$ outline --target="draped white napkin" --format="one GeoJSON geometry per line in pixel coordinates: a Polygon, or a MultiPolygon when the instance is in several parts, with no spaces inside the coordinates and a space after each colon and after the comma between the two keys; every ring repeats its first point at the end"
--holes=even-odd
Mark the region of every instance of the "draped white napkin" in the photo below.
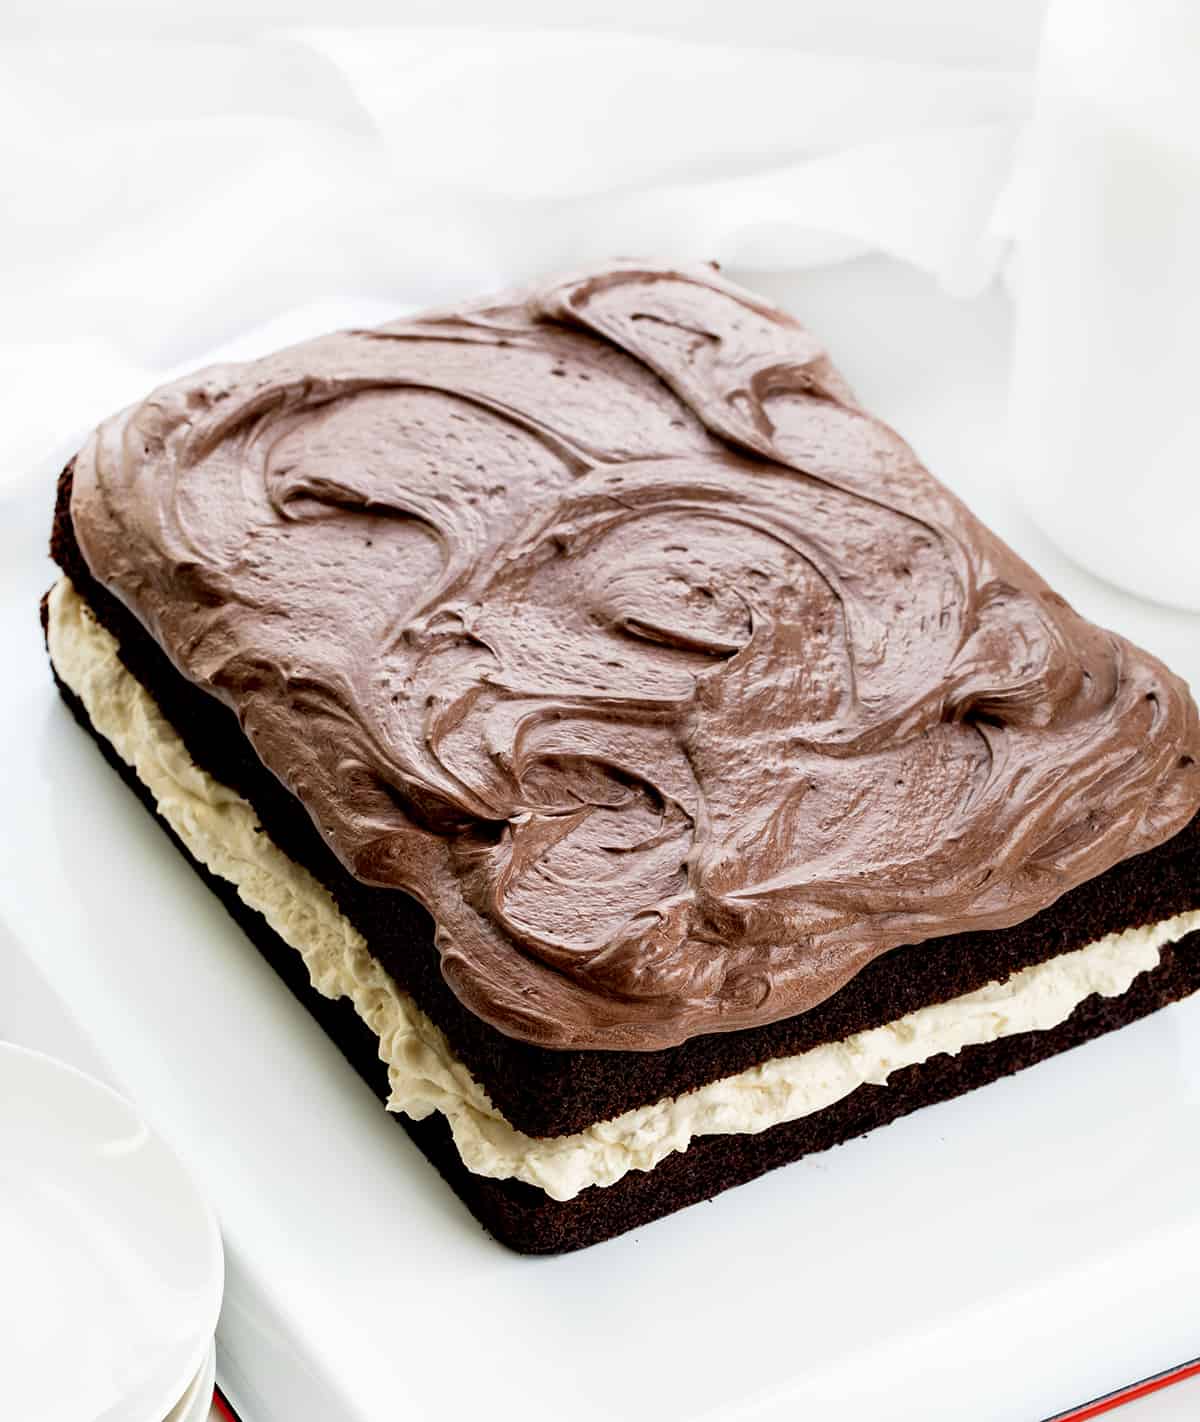
{"type": "Polygon", "coordinates": [[[644,36],[393,29],[265,31],[246,41],[9,44],[0,56],[0,165],[9,216],[0,281],[0,363],[17,418],[3,433],[2,463],[24,460],[62,432],[54,387],[78,388],[81,422],[240,331],[296,307],[366,298],[397,306],[433,301],[618,253],[675,259],[713,258],[740,268],[789,268],[879,248],[934,272],[956,289],[974,289],[994,271],[999,248],[986,229],[1028,102],[1028,76],[920,64],[725,47],[644,36]]]}
{"type": "MultiPolygon", "coordinates": [[[[325,315],[356,303],[375,316],[621,253],[677,261],[710,257],[748,278],[879,250],[930,272],[954,293],[973,294],[998,273],[1012,232],[1018,166],[1036,174],[1045,143],[1029,148],[1034,74],[871,57],[840,57],[787,47],[742,48],[644,35],[398,28],[261,29],[223,41],[45,40],[6,44],[0,54],[0,181],[6,214],[0,265],[0,370],[9,399],[0,433],[0,477],[13,475],[65,438],[63,391],[78,429],[247,329],[292,313],[278,328],[284,338],[319,330],[325,315]]],[[[1095,13],[1133,0],[1079,0],[1095,13]]],[[[1026,423],[1059,418],[1044,399],[1026,423]]]]}

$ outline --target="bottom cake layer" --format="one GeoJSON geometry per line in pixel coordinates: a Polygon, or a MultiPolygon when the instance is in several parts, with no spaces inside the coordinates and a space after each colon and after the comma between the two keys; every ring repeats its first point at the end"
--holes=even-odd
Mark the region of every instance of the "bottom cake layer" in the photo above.
{"type": "MultiPolygon", "coordinates": [[[[1060,1025],[967,1047],[894,1072],[885,1086],[864,1085],[826,1108],[755,1134],[701,1135],[648,1171],[632,1171],[610,1186],[588,1187],[569,1200],[557,1200],[521,1181],[493,1179],[470,1171],[463,1163],[444,1117],[434,1114],[420,1121],[399,1117],[406,1130],[485,1227],[500,1240],[523,1253],[551,1253],[584,1247],[711,1196],[806,1154],[822,1150],[926,1105],[955,1096],[1143,1016],[1200,988],[1200,932],[1164,947],[1157,967],[1139,974],[1119,997],[1090,996],[1060,1025]]],[[[304,960],[252,909],[242,902],[234,885],[200,865],[159,813],[152,794],[91,723],[81,701],[56,675],[61,693],[76,717],[279,974],[316,1017],[370,1086],[382,1097],[388,1097],[388,1072],[379,1058],[379,1041],[348,1001],[325,998],[312,987],[304,960]]]]}

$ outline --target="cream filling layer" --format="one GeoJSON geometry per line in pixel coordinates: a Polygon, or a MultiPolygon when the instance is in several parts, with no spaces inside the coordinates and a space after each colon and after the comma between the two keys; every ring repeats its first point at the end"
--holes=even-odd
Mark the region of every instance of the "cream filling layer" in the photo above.
{"type": "Polygon", "coordinates": [[[265,917],[273,930],[302,956],[314,987],[328,998],[346,997],[377,1038],[390,1083],[388,1109],[421,1120],[436,1110],[445,1114],[464,1165],[477,1175],[523,1180],[557,1200],[569,1200],[587,1186],[611,1186],[631,1170],[647,1171],[700,1135],[755,1133],[826,1108],[865,1083],[885,1084],[892,1072],[965,1047],[1059,1025],[1090,995],[1119,996],[1138,974],[1158,966],[1161,947],[1200,927],[1200,911],[1115,934],[943,1004],[924,1007],[886,1025],[786,1058],[781,1058],[563,1137],[534,1139],[512,1128],[451,1049],[442,1033],[379,965],[322,884],[273,845],[248,802],[198,768],[148,692],[122,665],[113,639],[65,577],[50,595],[48,637],[51,658],[60,677],[82,702],[93,724],[146,785],[160,812],[199,863],[236,886],[242,900],[265,917]]]}

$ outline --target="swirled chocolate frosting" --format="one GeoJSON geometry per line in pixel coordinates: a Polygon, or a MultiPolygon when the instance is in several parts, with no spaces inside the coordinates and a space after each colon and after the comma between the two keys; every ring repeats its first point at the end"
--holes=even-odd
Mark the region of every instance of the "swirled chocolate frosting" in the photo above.
{"type": "Polygon", "coordinates": [[[1200,805],[1200,728],[1186,686],[1151,656],[1083,619],[921,467],[901,438],[862,409],[806,329],[708,270],[660,270],[625,264],[420,319],[334,334],[248,364],[219,366],[166,386],[98,428],[76,461],[72,516],[90,570],[134,611],[185,675],[233,708],[261,760],[292,790],[348,869],[364,881],[416,895],[434,915],[444,975],[467,1007],[507,1034],[551,1047],[659,1049],[696,1034],[757,1025],[812,1008],[890,947],[967,930],[1012,926],[1086,879],[1174,834],[1200,805]]]}

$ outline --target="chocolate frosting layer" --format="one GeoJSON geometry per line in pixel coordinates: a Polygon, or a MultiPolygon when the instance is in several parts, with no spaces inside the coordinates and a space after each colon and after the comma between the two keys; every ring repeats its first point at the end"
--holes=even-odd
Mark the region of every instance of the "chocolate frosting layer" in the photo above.
{"type": "Polygon", "coordinates": [[[417,896],[435,917],[444,975],[466,1006],[504,1032],[545,1046],[649,1050],[806,1011],[891,947],[966,930],[1012,926],[1098,872],[1175,834],[1200,806],[1200,723],[1185,685],[1151,656],[1084,620],[924,470],[898,435],[863,411],[813,338],[797,322],[705,269],[673,272],[627,264],[370,331],[340,332],[248,364],[214,367],[164,387],[97,429],[77,459],[71,517],[92,573],[128,604],[186,675],[233,708],[261,759],[297,796],[352,874],[417,896]]]}

